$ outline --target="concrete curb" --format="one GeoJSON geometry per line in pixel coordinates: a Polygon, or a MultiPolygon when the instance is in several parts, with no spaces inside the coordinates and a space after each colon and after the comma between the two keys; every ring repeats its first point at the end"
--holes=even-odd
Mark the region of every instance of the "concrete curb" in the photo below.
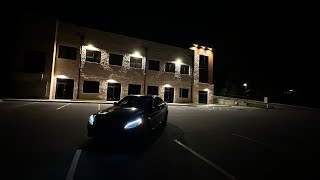
{"type": "MultiPolygon", "coordinates": [[[[14,101],[31,102],[45,102],[62,103],[84,103],[101,104],[113,104],[113,102],[109,102],[107,101],[103,102],[97,101],[83,101],[65,100],[56,100],[38,99],[0,99],[0,101],[14,101]]],[[[196,105],[198,104],[186,104],[172,103],[168,103],[169,106],[176,106],[193,107],[202,107],[206,106],[211,107],[232,107],[228,105],[222,105],[208,104],[204,105],[206,104],[201,105],[203,104],[196,105]]]]}
{"type": "Polygon", "coordinates": [[[113,104],[113,102],[105,102],[89,101],[80,101],[64,100],[49,100],[33,99],[2,99],[2,101],[14,101],[31,102],[46,102],[63,103],[84,103],[101,104],[113,104]]]}

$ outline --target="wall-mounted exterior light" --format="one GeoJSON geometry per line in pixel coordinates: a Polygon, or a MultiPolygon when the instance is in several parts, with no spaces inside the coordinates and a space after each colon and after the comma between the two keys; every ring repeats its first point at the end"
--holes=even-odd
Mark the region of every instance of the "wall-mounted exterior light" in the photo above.
{"type": "Polygon", "coordinates": [[[68,77],[64,75],[57,75],[56,78],[63,79],[67,79],[68,77]]]}
{"type": "Polygon", "coordinates": [[[86,49],[91,50],[96,50],[96,48],[91,44],[90,44],[86,46],[86,49]]]}
{"type": "Polygon", "coordinates": [[[165,84],[164,87],[173,87],[169,84],[165,84]]]}
{"type": "Polygon", "coordinates": [[[206,88],[203,90],[208,92],[209,90],[210,89],[206,88]]]}
{"type": "Polygon", "coordinates": [[[117,83],[117,81],[113,79],[110,79],[106,81],[109,83],[117,83]]]}
{"type": "Polygon", "coordinates": [[[203,49],[207,48],[205,46],[201,46],[202,50],[203,49]]]}
{"type": "Polygon", "coordinates": [[[199,46],[197,44],[193,44],[193,46],[197,48],[199,46]]]}
{"type": "Polygon", "coordinates": [[[131,55],[132,57],[141,58],[142,58],[142,57],[139,51],[136,51],[132,54],[131,55]]]}
{"type": "Polygon", "coordinates": [[[181,65],[182,63],[181,59],[179,58],[178,58],[173,62],[177,65],[181,65]]]}
{"type": "Polygon", "coordinates": [[[212,51],[212,48],[208,47],[206,48],[211,51],[212,51]]]}

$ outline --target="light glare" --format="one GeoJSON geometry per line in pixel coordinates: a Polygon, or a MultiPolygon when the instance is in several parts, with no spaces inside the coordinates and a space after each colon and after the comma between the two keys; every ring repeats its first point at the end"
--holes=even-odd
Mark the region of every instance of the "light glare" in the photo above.
{"type": "Polygon", "coordinates": [[[116,83],[118,82],[113,79],[110,79],[106,81],[109,83],[116,83]]]}
{"type": "Polygon", "coordinates": [[[130,122],[125,125],[124,129],[131,129],[136,127],[142,124],[142,120],[143,119],[139,118],[135,120],[130,122]]]}
{"type": "Polygon", "coordinates": [[[92,114],[89,119],[89,124],[92,125],[93,125],[94,121],[94,116],[92,114]]]}
{"type": "Polygon", "coordinates": [[[142,57],[140,53],[141,52],[136,51],[131,55],[132,57],[141,58],[142,57]]]}
{"type": "Polygon", "coordinates": [[[67,79],[68,77],[64,75],[57,75],[56,77],[60,79],[67,79]]]}

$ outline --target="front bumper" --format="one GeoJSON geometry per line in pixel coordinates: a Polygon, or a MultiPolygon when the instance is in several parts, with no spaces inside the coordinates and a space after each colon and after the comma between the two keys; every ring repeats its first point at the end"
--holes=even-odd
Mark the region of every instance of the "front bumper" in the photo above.
{"type": "Polygon", "coordinates": [[[88,122],[87,127],[87,136],[90,137],[97,137],[114,138],[133,137],[142,135],[145,131],[145,129],[142,125],[131,129],[124,129],[124,127],[108,127],[102,126],[102,127],[94,125],[90,125],[88,122]]]}

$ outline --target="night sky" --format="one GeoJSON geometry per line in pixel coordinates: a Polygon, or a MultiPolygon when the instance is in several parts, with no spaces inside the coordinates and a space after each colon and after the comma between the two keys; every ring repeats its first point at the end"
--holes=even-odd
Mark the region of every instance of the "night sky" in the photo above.
{"type": "Polygon", "coordinates": [[[58,17],[62,20],[102,30],[135,37],[181,47],[188,48],[194,43],[215,48],[214,70],[214,79],[216,94],[223,94],[223,88],[230,87],[225,95],[244,95],[242,84],[248,82],[248,88],[255,92],[250,98],[262,100],[265,95],[280,101],[283,92],[293,88],[295,92],[296,104],[315,104],[319,97],[316,83],[318,79],[316,61],[319,57],[313,56],[316,52],[314,36],[316,24],[314,22],[315,16],[304,14],[294,8],[302,8],[302,5],[285,4],[276,6],[270,2],[266,4],[261,3],[249,4],[243,2],[229,1],[210,4],[200,3],[196,5],[190,3],[180,4],[175,3],[167,4],[152,2],[144,3],[149,7],[143,8],[141,4],[134,6],[128,3],[126,6],[116,5],[105,6],[101,4],[79,8],[73,8],[73,6],[59,6],[53,11],[42,11],[45,15],[58,17]]]}

